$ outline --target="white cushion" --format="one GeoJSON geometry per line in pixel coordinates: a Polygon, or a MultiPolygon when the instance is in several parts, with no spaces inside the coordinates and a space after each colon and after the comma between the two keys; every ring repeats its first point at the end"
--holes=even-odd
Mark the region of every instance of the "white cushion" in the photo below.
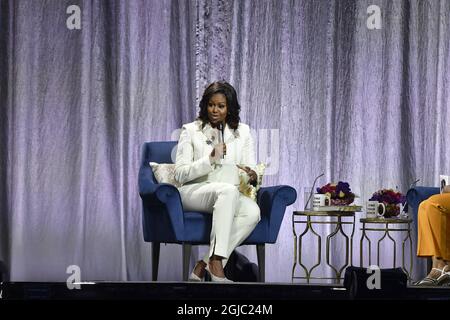
{"type": "Polygon", "coordinates": [[[175,164],[159,163],[154,162],[150,162],[150,165],[153,171],[155,177],[158,183],[166,183],[171,184],[177,187],[177,188],[181,187],[181,183],[180,185],[175,179],[175,164]]]}

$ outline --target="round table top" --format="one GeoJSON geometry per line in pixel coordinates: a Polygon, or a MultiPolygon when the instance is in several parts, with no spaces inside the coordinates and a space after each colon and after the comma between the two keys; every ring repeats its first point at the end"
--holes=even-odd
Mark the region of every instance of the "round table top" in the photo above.
{"type": "Polygon", "coordinates": [[[375,217],[373,218],[362,218],[361,217],[360,222],[367,223],[378,223],[387,224],[385,223],[392,224],[411,223],[413,220],[411,218],[407,217],[403,218],[395,217],[389,218],[379,217],[375,217]]]}
{"type": "Polygon", "coordinates": [[[350,216],[350,217],[355,215],[355,211],[320,211],[307,210],[303,211],[294,211],[293,213],[294,215],[305,216],[330,216],[343,217],[350,216]]]}

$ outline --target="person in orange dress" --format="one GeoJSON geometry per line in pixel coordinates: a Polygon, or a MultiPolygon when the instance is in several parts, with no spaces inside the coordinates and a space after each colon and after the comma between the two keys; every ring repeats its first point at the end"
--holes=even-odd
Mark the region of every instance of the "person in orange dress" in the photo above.
{"type": "Polygon", "coordinates": [[[450,186],[446,186],[441,194],[437,194],[432,196],[420,204],[418,212],[418,236],[417,255],[420,257],[432,257],[432,269],[428,275],[423,279],[417,282],[416,285],[423,286],[450,286],[450,186]]]}

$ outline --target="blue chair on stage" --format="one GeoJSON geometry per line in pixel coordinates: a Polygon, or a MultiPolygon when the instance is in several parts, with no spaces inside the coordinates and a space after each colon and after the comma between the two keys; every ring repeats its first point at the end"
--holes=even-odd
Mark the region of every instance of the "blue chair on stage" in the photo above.
{"type": "MultiPolygon", "coordinates": [[[[411,216],[415,221],[417,226],[418,209],[421,202],[427,199],[433,195],[440,193],[440,188],[436,187],[430,187],[418,186],[412,188],[408,190],[406,197],[407,197],[407,202],[412,211],[411,216]]],[[[427,270],[430,271],[431,269],[432,261],[430,257],[427,261],[427,270]]]]}
{"type": "MultiPolygon", "coordinates": [[[[139,191],[143,207],[143,229],[144,241],[152,243],[152,280],[157,281],[160,247],[160,243],[175,243],[182,244],[183,266],[183,280],[187,281],[189,273],[189,262],[192,245],[209,245],[210,232],[212,223],[212,215],[200,212],[183,211],[179,190],[173,185],[164,183],[160,184],[156,181],[151,168],[148,162],[167,163],[173,163],[171,155],[177,143],[176,141],[166,141],[164,142],[149,142],[144,144],[140,166],[139,177],[139,191]]],[[[254,230],[244,242],[243,245],[256,245],[259,271],[259,282],[265,282],[265,243],[275,243],[279,232],[286,208],[295,202],[297,197],[296,190],[290,186],[280,185],[281,186],[261,187],[256,198],[261,211],[261,220],[254,230]]]]}

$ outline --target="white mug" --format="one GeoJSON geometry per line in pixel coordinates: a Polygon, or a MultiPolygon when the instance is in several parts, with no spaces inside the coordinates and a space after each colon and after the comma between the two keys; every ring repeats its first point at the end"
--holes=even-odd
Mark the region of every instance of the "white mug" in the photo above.
{"type": "Polygon", "coordinates": [[[384,203],[376,201],[367,201],[366,206],[366,212],[367,218],[374,218],[378,216],[382,216],[385,214],[386,208],[384,204],[384,203]]]}
{"type": "Polygon", "coordinates": [[[331,200],[329,196],[324,194],[314,194],[313,201],[313,207],[317,207],[330,206],[331,202],[331,200]]]}

